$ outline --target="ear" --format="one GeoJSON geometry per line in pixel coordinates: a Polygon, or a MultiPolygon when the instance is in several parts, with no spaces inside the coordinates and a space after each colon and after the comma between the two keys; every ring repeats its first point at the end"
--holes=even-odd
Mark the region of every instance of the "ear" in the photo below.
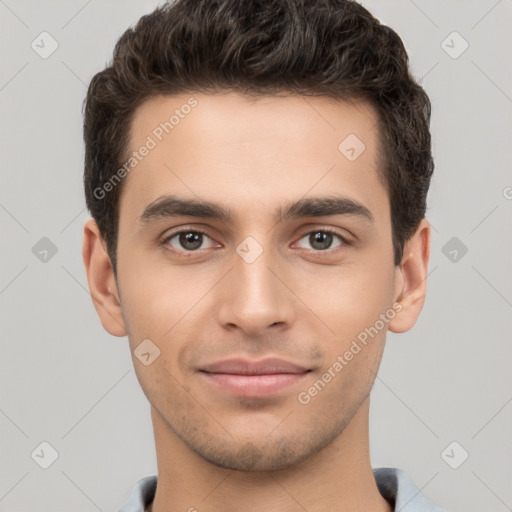
{"type": "Polygon", "coordinates": [[[417,321],[423,306],[426,296],[427,276],[428,264],[430,256],[430,225],[426,219],[422,219],[415,233],[407,242],[404,248],[404,252],[401,264],[396,271],[396,277],[397,289],[403,291],[396,300],[401,306],[401,310],[397,309],[398,313],[388,324],[388,329],[393,332],[398,333],[402,333],[411,329],[417,321]]]}
{"type": "Polygon", "coordinates": [[[127,334],[122,313],[117,285],[111,262],[106,249],[104,240],[95,221],[91,219],[84,225],[84,236],[82,253],[90,292],[93,303],[104,329],[114,336],[123,336],[127,334]]]}

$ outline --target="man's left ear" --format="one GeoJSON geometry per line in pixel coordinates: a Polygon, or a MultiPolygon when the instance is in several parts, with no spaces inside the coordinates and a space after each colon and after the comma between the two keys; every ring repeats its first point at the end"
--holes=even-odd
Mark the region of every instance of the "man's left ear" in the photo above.
{"type": "Polygon", "coordinates": [[[396,269],[396,281],[404,284],[398,288],[404,291],[396,298],[396,302],[401,304],[401,309],[388,324],[388,330],[397,333],[405,332],[411,329],[417,321],[423,306],[426,295],[428,262],[430,257],[430,224],[426,219],[422,219],[414,235],[409,239],[405,245],[402,261],[399,268],[396,269]]]}

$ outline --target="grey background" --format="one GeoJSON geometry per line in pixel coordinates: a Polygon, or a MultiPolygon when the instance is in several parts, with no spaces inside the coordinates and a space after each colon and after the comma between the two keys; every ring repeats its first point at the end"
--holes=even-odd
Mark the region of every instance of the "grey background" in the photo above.
{"type": "MultiPolygon", "coordinates": [[[[118,510],[139,478],[157,472],[149,406],[134,373],[126,338],[113,338],[102,329],[89,296],[81,255],[82,227],[87,217],[82,189],[82,103],[89,79],[109,61],[116,39],[143,14],[157,6],[157,0],[102,2],[95,0],[52,1],[0,0],[0,102],[1,172],[0,203],[0,511],[118,510]],[[30,46],[46,30],[60,46],[45,60],[30,46]],[[58,452],[58,458],[47,470],[40,467],[35,456],[44,440],[58,452]]],[[[512,260],[511,87],[511,0],[451,1],[374,0],[363,2],[377,17],[400,33],[409,52],[413,73],[423,83],[433,102],[432,134],[436,168],[430,191],[427,218],[433,225],[427,300],[420,319],[410,333],[389,334],[382,365],[372,393],[371,424],[372,465],[404,468],[426,496],[451,511],[512,511],[512,413],[511,336],[512,288],[510,266],[512,260]],[[464,47],[459,36],[447,38],[455,30],[470,46],[457,59],[452,57],[464,47]],[[457,469],[453,469],[462,459],[464,449],[470,455],[457,469]]]]}

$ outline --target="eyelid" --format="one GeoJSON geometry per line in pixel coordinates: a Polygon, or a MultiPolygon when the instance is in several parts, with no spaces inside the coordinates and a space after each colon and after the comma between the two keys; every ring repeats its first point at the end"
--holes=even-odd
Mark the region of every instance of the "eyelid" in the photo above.
{"type": "Polygon", "coordinates": [[[300,235],[299,239],[304,237],[305,235],[317,232],[324,232],[332,234],[341,238],[346,245],[352,244],[356,242],[357,237],[347,230],[343,228],[330,226],[326,225],[321,225],[315,224],[313,225],[306,226],[307,229],[299,231],[300,235]]]}
{"type": "MultiPolygon", "coordinates": [[[[171,238],[173,238],[179,234],[192,232],[194,233],[201,234],[209,238],[213,241],[213,239],[207,232],[207,231],[201,228],[189,227],[185,226],[185,227],[178,228],[174,231],[168,232],[162,237],[161,244],[167,244],[171,238]]],[[[192,253],[195,252],[200,252],[198,251],[184,251],[192,253]]]]}
{"type": "Polygon", "coordinates": [[[323,227],[325,228],[316,228],[310,229],[302,234],[296,243],[300,242],[305,236],[315,233],[319,232],[328,233],[337,237],[341,240],[341,244],[336,247],[323,250],[307,249],[303,249],[318,255],[331,255],[341,250],[345,247],[353,245],[353,241],[348,237],[337,230],[333,228],[323,227]]]}

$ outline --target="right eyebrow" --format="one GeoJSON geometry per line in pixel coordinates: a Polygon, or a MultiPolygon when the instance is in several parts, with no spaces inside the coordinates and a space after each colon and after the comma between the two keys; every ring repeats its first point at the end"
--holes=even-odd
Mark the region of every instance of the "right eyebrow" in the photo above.
{"type": "Polygon", "coordinates": [[[224,206],[206,201],[202,201],[182,198],[176,196],[168,195],[159,198],[148,205],[138,220],[142,224],[147,224],[154,220],[182,216],[218,219],[228,223],[233,217],[232,212],[224,206]]]}

